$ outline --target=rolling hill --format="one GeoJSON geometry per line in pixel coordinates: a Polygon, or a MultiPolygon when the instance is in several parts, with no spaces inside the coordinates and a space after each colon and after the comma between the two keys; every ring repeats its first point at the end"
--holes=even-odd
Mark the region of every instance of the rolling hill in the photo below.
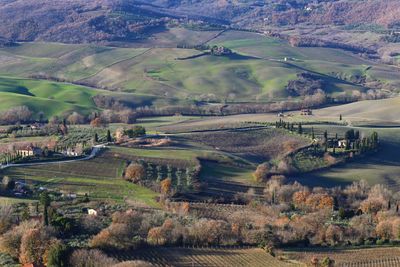
{"type": "Polygon", "coordinates": [[[333,117],[337,118],[341,114],[347,120],[366,123],[370,122],[378,122],[385,123],[383,122],[394,123],[400,123],[400,112],[399,108],[400,104],[400,97],[387,99],[364,101],[343,105],[326,108],[318,110],[314,113],[318,116],[325,117],[333,117]]]}
{"type": "MultiPolygon", "coordinates": [[[[26,78],[20,78],[0,76],[0,111],[6,110],[18,106],[26,106],[35,114],[42,112],[47,119],[53,116],[60,116],[71,113],[75,111],[83,115],[87,115],[94,111],[101,110],[95,104],[93,97],[97,95],[107,95],[128,101],[133,105],[137,105],[141,106],[156,100],[155,98],[148,95],[130,94],[114,92],[66,83],[32,79],[26,78]]],[[[163,104],[166,105],[165,101],[163,104]]]]}
{"type": "Polygon", "coordinates": [[[71,0],[66,1],[56,0],[5,0],[0,2],[0,36],[10,40],[25,41],[53,41],[69,43],[77,43],[124,40],[129,41],[147,38],[156,32],[163,31],[169,22],[179,20],[185,24],[188,20],[197,21],[204,21],[209,24],[260,30],[264,27],[270,25],[284,26],[305,23],[324,25],[344,24],[349,25],[360,23],[381,25],[385,27],[395,27],[399,22],[399,6],[397,0],[382,1],[378,0],[354,1],[349,0],[299,1],[280,0],[264,1],[225,1],[203,0],[192,1],[158,0],[145,1],[133,0],[99,0],[93,1],[71,0]]]}
{"type": "MultiPolygon", "coordinates": [[[[290,82],[304,77],[304,73],[312,73],[311,79],[319,88],[332,95],[344,94],[351,95],[355,92],[365,92],[370,89],[385,89],[392,91],[399,87],[400,82],[395,68],[363,59],[345,51],[336,49],[292,47],[284,41],[254,33],[238,31],[229,31],[211,36],[209,31],[203,34],[204,40],[212,36],[207,45],[221,45],[233,49],[234,54],[227,56],[214,56],[195,49],[159,48],[149,46],[141,48],[125,48],[83,44],[35,43],[21,43],[15,46],[0,48],[0,75],[7,77],[23,77],[28,78],[37,77],[55,79],[115,91],[145,95],[158,99],[196,100],[222,102],[226,100],[232,102],[261,102],[281,100],[297,96],[287,89],[290,82]]],[[[172,35],[159,37],[169,41],[172,35]]],[[[184,29],[184,35],[193,33],[184,29]]],[[[179,34],[175,30],[174,37],[179,34]]]]}

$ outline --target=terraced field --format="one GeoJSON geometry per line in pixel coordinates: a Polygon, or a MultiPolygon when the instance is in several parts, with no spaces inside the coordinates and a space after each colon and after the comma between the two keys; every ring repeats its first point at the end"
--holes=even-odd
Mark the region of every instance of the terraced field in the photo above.
{"type": "Polygon", "coordinates": [[[300,266],[302,265],[288,263],[280,261],[267,253],[264,250],[255,248],[242,249],[226,248],[163,248],[148,248],[139,250],[132,252],[126,252],[116,253],[111,256],[121,261],[136,260],[143,260],[151,263],[155,266],[173,266],[180,267],[203,266],[223,267],[228,266],[236,267],[243,266],[261,267],[270,266],[279,267],[300,266]]]}

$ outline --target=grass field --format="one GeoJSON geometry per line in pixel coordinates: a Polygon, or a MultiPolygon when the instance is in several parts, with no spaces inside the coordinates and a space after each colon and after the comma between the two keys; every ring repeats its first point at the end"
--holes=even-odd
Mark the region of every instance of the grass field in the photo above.
{"type": "Polygon", "coordinates": [[[216,267],[229,266],[239,267],[240,266],[250,266],[254,267],[269,266],[279,267],[290,266],[300,266],[302,265],[288,263],[280,261],[267,253],[264,250],[255,248],[244,249],[224,248],[163,248],[148,248],[139,250],[132,252],[123,252],[110,255],[121,261],[134,260],[142,260],[150,262],[155,266],[170,266],[170,264],[179,267],[202,266],[212,266],[216,267]]]}
{"type": "MultiPolygon", "coordinates": [[[[398,152],[400,147],[400,128],[370,128],[358,127],[357,130],[366,135],[376,131],[380,137],[380,150],[376,153],[343,165],[320,171],[292,177],[293,180],[297,180],[302,183],[317,186],[327,186],[344,185],[359,180],[364,179],[371,184],[377,184],[379,183],[388,185],[393,190],[398,190],[400,187],[400,160],[398,156],[398,152]]],[[[348,127],[329,126],[323,125],[314,125],[315,133],[322,135],[326,128],[333,136],[336,132],[343,135],[348,127]]]]}
{"type": "Polygon", "coordinates": [[[93,199],[111,200],[120,202],[126,199],[136,200],[144,203],[150,206],[157,207],[158,205],[155,199],[158,195],[150,190],[132,183],[125,181],[121,178],[122,172],[125,166],[125,160],[113,157],[110,151],[105,151],[98,157],[92,160],[69,163],[63,163],[26,167],[19,167],[3,170],[2,175],[7,175],[13,179],[21,180],[38,186],[42,186],[51,189],[61,190],[67,192],[73,192],[83,196],[86,192],[93,199]]]}
{"type": "Polygon", "coordinates": [[[31,203],[35,201],[36,200],[24,199],[19,198],[5,197],[0,197],[0,206],[7,206],[20,203],[31,203]]]}
{"type": "Polygon", "coordinates": [[[194,32],[186,29],[178,28],[159,35],[159,40],[168,40],[163,44],[157,45],[153,42],[137,45],[144,48],[123,48],[88,45],[67,45],[51,43],[22,43],[18,46],[0,49],[0,76],[26,77],[35,74],[46,74],[76,82],[86,82],[98,87],[105,87],[132,93],[146,94],[160,98],[174,97],[182,100],[189,99],[243,101],[264,101],[281,99],[287,97],[285,87],[289,80],[295,79],[297,74],[308,70],[317,73],[325,83],[324,90],[333,94],[345,91],[364,90],[364,88],[350,82],[352,76],[361,74],[394,86],[398,84],[397,72],[389,68],[359,58],[341,50],[316,48],[294,48],[279,40],[247,32],[228,31],[216,37],[219,32],[194,32]],[[166,43],[179,43],[183,36],[191,36],[198,42],[206,42],[210,40],[209,44],[226,45],[241,54],[228,57],[217,57],[207,55],[185,60],[178,59],[200,54],[202,52],[191,49],[176,49],[166,43]],[[284,57],[294,59],[289,62],[283,62],[284,57]]]}
{"type": "Polygon", "coordinates": [[[18,78],[0,77],[0,96],[2,101],[0,103],[0,110],[6,109],[17,106],[25,105],[35,112],[43,111],[47,116],[60,115],[64,112],[69,111],[78,111],[83,114],[87,114],[92,110],[97,110],[91,98],[102,91],[98,91],[84,87],[75,85],[52,82],[18,78]]]}
{"type": "Polygon", "coordinates": [[[327,119],[337,119],[341,113],[345,121],[356,122],[358,123],[363,122],[373,124],[382,124],[386,122],[389,123],[400,123],[400,97],[391,98],[380,100],[374,100],[364,101],[343,105],[325,108],[324,109],[316,110],[315,115],[319,117],[323,117],[327,119]]]}
{"type": "Polygon", "coordinates": [[[276,39],[263,36],[259,34],[234,31],[229,31],[222,34],[217,38],[211,41],[212,44],[221,44],[247,55],[276,60],[283,60],[285,57],[290,59],[289,64],[334,77],[338,76],[348,80],[357,75],[363,75],[370,80],[375,80],[385,83],[390,88],[397,89],[400,84],[397,68],[378,64],[371,61],[365,60],[351,53],[338,49],[322,48],[314,47],[310,48],[300,47],[291,47],[288,43],[276,39]]]}
{"type": "Polygon", "coordinates": [[[123,99],[129,102],[133,107],[138,106],[157,104],[165,105],[170,101],[166,98],[145,94],[125,93],[115,92],[92,88],[68,83],[57,82],[42,80],[36,80],[28,78],[18,78],[6,76],[0,76],[0,97],[2,101],[0,101],[0,111],[8,109],[12,107],[24,105],[28,107],[35,113],[42,111],[47,118],[54,116],[59,116],[66,113],[70,113],[76,111],[84,115],[94,111],[99,110],[96,106],[92,98],[96,95],[111,95],[119,99],[123,99]]]}
{"type": "MultiPolygon", "coordinates": [[[[350,123],[354,129],[358,130],[364,135],[368,135],[375,131],[379,134],[381,143],[379,152],[332,168],[301,175],[293,175],[289,177],[292,181],[296,180],[304,184],[314,186],[329,186],[346,185],[361,179],[365,179],[371,184],[383,183],[389,186],[394,190],[400,189],[400,164],[398,153],[400,146],[400,129],[398,125],[398,98],[391,99],[359,102],[346,105],[332,107],[313,111],[314,116],[301,116],[296,112],[289,112],[294,116],[284,117],[285,121],[309,123],[303,127],[310,132],[312,126],[317,136],[321,138],[326,129],[330,137],[334,137],[337,132],[341,137],[350,127],[324,123],[329,122],[340,123],[338,115],[343,114],[343,123],[350,123]],[[358,128],[357,125],[365,125],[358,128]]],[[[247,121],[264,122],[274,122],[278,119],[275,114],[248,114],[213,118],[208,117],[202,118],[195,118],[179,123],[174,123],[160,127],[161,131],[174,131],[181,132],[199,129],[211,128],[211,129],[227,127],[231,125],[240,125],[247,121]]],[[[231,171],[231,167],[210,165],[206,172],[216,177],[232,177],[232,180],[241,180],[245,177],[251,177],[251,171],[244,169],[231,171]]],[[[313,167],[317,162],[308,160],[302,163],[305,170],[313,167]]]]}

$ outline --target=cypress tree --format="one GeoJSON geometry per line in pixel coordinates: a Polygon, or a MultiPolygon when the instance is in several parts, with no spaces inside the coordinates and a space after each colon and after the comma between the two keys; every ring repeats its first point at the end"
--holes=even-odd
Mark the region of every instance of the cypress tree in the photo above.
{"type": "Polygon", "coordinates": [[[94,143],[98,143],[98,134],[96,133],[95,132],[94,137],[93,139],[94,143]]]}
{"type": "Polygon", "coordinates": [[[49,224],[48,213],[48,207],[50,206],[51,202],[50,196],[49,196],[48,192],[45,191],[41,193],[40,198],[40,202],[43,206],[44,207],[43,218],[44,225],[47,226],[49,224]]]}
{"type": "Polygon", "coordinates": [[[112,142],[112,139],[110,130],[108,128],[107,133],[107,142],[112,142]]]}
{"type": "Polygon", "coordinates": [[[299,123],[298,128],[298,133],[301,134],[303,133],[302,125],[303,124],[299,123]]]}

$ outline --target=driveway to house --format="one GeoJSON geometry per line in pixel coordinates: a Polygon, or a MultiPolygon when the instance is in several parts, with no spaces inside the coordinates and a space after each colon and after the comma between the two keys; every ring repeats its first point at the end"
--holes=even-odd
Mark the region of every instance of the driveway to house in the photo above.
{"type": "Polygon", "coordinates": [[[39,162],[25,163],[15,164],[1,165],[0,163],[0,169],[4,169],[12,167],[25,167],[29,166],[46,165],[50,164],[67,163],[81,161],[89,160],[92,159],[97,156],[98,153],[108,145],[104,144],[100,144],[92,147],[92,151],[91,151],[90,155],[86,156],[86,157],[68,160],[49,161],[45,162],[39,162]]]}

